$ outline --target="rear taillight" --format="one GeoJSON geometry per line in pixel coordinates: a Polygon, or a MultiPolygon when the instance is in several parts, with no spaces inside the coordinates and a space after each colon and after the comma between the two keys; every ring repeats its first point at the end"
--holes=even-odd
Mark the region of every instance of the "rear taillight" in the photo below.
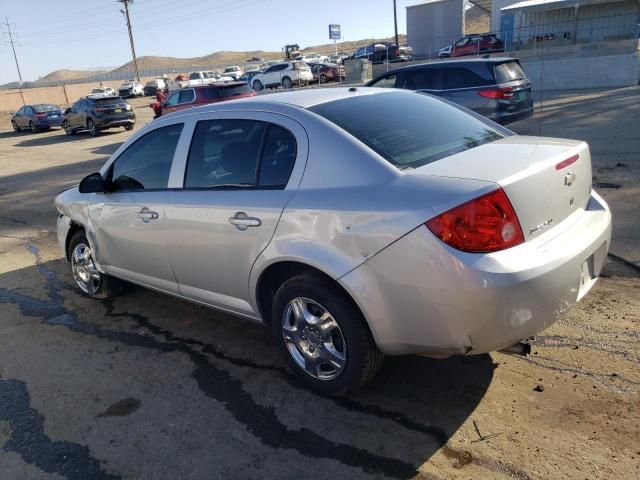
{"type": "Polygon", "coordinates": [[[557,164],[556,164],[555,168],[556,170],[560,170],[569,166],[576,162],[579,158],[579,157],[578,153],[569,158],[562,161],[557,164]]]}
{"type": "Polygon", "coordinates": [[[497,99],[505,99],[512,98],[514,94],[511,87],[506,87],[504,88],[492,89],[486,90],[482,90],[478,91],[479,95],[486,98],[497,99]]]}
{"type": "Polygon", "coordinates": [[[504,191],[500,187],[499,189],[454,208],[426,222],[426,226],[441,240],[452,247],[466,252],[479,253],[487,253],[505,249],[524,243],[524,237],[515,212],[504,191]]]}

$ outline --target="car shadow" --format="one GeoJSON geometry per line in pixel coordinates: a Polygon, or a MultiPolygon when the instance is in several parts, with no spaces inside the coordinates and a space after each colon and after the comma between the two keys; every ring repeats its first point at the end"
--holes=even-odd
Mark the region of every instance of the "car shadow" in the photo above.
{"type": "MultiPolygon", "coordinates": [[[[59,135],[51,135],[41,136],[38,134],[32,134],[34,136],[25,140],[23,140],[15,144],[16,147],[31,147],[46,146],[74,141],[88,140],[92,139],[88,132],[81,131],[70,136],[65,134],[61,129],[59,135]]],[[[122,130],[112,131],[105,130],[99,134],[99,137],[108,137],[117,135],[124,132],[122,130]]]]}
{"type": "MultiPolygon", "coordinates": [[[[162,403],[162,408],[128,420],[131,431],[143,428],[149,437],[175,435],[175,445],[181,445],[183,412],[207,411],[211,421],[187,424],[190,438],[205,440],[208,445],[221,445],[229,440],[229,431],[211,427],[223,418],[234,418],[238,431],[249,432],[270,454],[243,452],[245,463],[259,461],[263,469],[282,479],[300,471],[297,462],[321,461],[333,478],[378,477],[408,479],[417,476],[420,467],[439,450],[456,465],[475,461],[468,451],[446,445],[450,438],[472,414],[490,386],[495,366],[489,355],[435,360],[417,356],[387,358],[380,373],[371,383],[350,397],[330,398],[309,391],[286,368],[266,327],[131,285],[119,298],[100,301],[81,296],[63,259],[40,263],[38,249],[32,244],[26,248],[33,253],[37,265],[0,275],[0,304],[14,304],[19,312],[8,323],[35,323],[40,338],[47,338],[47,331],[71,349],[80,334],[95,352],[106,352],[102,363],[112,365],[108,371],[93,369],[92,364],[75,364],[73,369],[51,368],[46,381],[72,388],[87,378],[110,383],[130,397],[162,403]],[[205,399],[189,396],[178,399],[168,394],[148,392],[144,377],[151,371],[174,371],[186,363],[192,373],[181,378],[171,377],[170,391],[197,388],[205,399]],[[119,352],[134,351],[146,367],[116,368],[119,352]],[[168,417],[178,424],[174,430],[161,429],[168,417]]],[[[38,346],[40,359],[57,366],[59,350],[50,341],[38,346]]],[[[226,449],[208,456],[212,468],[235,462],[226,449]]],[[[198,450],[178,449],[185,466],[190,464],[189,455],[198,456],[198,450]]],[[[41,411],[46,423],[67,425],[68,418],[49,418],[41,411]]],[[[97,450],[94,443],[91,448],[95,457],[108,459],[113,452],[97,450]]],[[[31,338],[27,334],[13,337],[17,349],[31,338]]],[[[100,427],[90,423],[73,426],[80,432],[100,427]]],[[[65,415],[65,410],[54,409],[52,415],[65,415]]],[[[93,397],[92,391],[82,391],[82,395],[93,397]]],[[[120,447],[108,447],[127,449],[125,440],[120,447]]],[[[31,385],[36,391],[43,386],[31,385]]]]}

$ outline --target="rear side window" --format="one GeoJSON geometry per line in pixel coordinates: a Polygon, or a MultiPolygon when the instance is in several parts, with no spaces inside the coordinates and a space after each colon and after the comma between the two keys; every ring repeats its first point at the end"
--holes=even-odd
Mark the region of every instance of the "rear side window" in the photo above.
{"type": "Polygon", "coordinates": [[[287,130],[276,125],[270,124],[265,139],[258,178],[258,185],[262,187],[277,188],[286,186],[295,163],[296,155],[296,142],[294,136],[287,130]]]}
{"type": "Polygon", "coordinates": [[[481,75],[480,72],[474,71],[470,68],[464,67],[447,67],[443,69],[442,88],[446,90],[451,89],[466,88],[490,85],[494,83],[492,78],[489,74],[486,76],[481,75]]]}
{"type": "Polygon", "coordinates": [[[370,95],[357,96],[313,106],[310,110],[326,118],[343,129],[362,142],[399,169],[416,168],[468,149],[500,139],[502,135],[480,120],[452,106],[432,97],[416,93],[390,92],[370,95]]]}
{"type": "Polygon", "coordinates": [[[419,90],[424,89],[435,90],[439,90],[442,88],[441,83],[441,69],[437,68],[428,68],[430,69],[410,70],[404,72],[401,88],[412,90],[419,90]]]}
{"type": "Polygon", "coordinates": [[[111,173],[111,191],[158,189],[167,188],[170,170],[174,155],[183,126],[183,124],[177,124],[154,130],[138,139],[117,158],[113,165],[111,173]]]}
{"type": "Polygon", "coordinates": [[[214,100],[220,98],[218,88],[213,87],[211,88],[203,88],[199,89],[199,92],[202,97],[208,100],[214,100]]]}
{"type": "Polygon", "coordinates": [[[495,67],[495,72],[497,83],[504,83],[516,80],[520,80],[526,78],[526,76],[519,63],[515,61],[498,64],[495,67]]]}
{"type": "Polygon", "coordinates": [[[226,98],[230,97],[239,96],[243,94],[250,93],[254,90],[247,84],[242,85],[236,85],[226,86],[220,87],[219,91],[222,98],[226,98]]]}

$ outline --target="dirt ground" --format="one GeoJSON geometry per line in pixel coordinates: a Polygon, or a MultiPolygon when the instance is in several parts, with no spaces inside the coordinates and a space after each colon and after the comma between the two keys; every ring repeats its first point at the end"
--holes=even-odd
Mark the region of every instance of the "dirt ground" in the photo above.
{"type": "MultiPolygon", "coordinates": [[[[610,91],[550,95],[538,116],[511,126],[517,132],[586,139],[592,147],[595,184],[614,212],[613,253],[597,286],[566,318],[536,338],[530,358],[496,354],[436,361],[417,356],[388,358],[373,383],[349,398],[329,399],[305,390],[285,368],[265,327],[132,286],[116,300],[96,301],[79,295],[56,243],[54,195],[97,169],[129,134],[119,130],[94,139],[85,134],[67,137],[59,130],[37,134],[9,132],[8,118],[0,118],[0,478],[7,479],[345,478],[444,479],[640,479],[640,235],[638,178],[640,174],[640,87],[610,91]]],[[[151,119],[146,99],[134,100],[139,127],[151,119]]]]}

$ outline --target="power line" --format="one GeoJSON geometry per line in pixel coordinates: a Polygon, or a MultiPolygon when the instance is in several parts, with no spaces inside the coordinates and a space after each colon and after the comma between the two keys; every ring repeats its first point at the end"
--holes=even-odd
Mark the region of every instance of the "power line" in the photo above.
{"type": "Polygon", "coordinates": [[[11,30],[14,28],[15,30],[15,24],[10,24],[8,18],[9,17],[5,17],[5,23],[2,25],[6,26],[7,30],[4,34],[8,35],[9,39],[9,42],[5,42],[6,45],[10,44],[12,49],[17,70],[19,78],[19,83],[20,89],[23,105],[25,104],[22,86],[23,81],[15,49],[15,45],[16,41],[14,41],[13,34],[16,32],[11,30]]]}
{"type": "Polygon", "coordinates": [[[130,42],[136,77],[137,81],[140,82],[140,78],[135,49],[130,18],[129,13],[129,3],[133,3],[133,0],[115,0],[118,2],[123,4],[125,9],[124,12],[120,10],[125,16],[126,18],[130,42]]]}

